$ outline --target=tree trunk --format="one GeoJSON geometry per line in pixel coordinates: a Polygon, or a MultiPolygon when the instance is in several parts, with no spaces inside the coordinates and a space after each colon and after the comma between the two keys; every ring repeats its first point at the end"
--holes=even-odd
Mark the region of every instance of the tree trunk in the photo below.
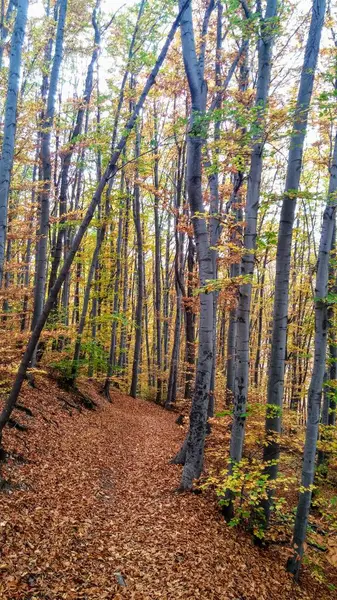
{"type": "MultiPolygon", "coordinates": [[[[329,261],[334,229],[337,198],[337,135],[336,133],[333,160],[331,170],[327,204],[324,212],[318,259],[315,293],[315,342],[313,370],[308,395],[308,408],[306,434],[303,460],[301,488],[295,521],[293,539],[293,556],[288,560],[287,569],[298,579],[303,554],[312,493],[312,487],[314,479],[316,453],[319,425],[322,392],[326,361],[327,340],[328,328],[327,303],[329,272],[329,261]]],[[[323,14],[319,12],[321,19],[323,14]]]]}
{"type": "MultiPolygon", "coordinates": [[[[260,188],[263,159],[265,116],[270,84],[271,62],[277,4],[276,0],[268,0],[265,16],[260,16],[261,21],[260,25],[261,30],[258,48],[258,74],[255,106],[257,110],[257,120],[258,132],[252,151],[245,211],[245,227],[243,244],[245,251],[242,261],[241,274],[250,280],[240,287],[237,313],[237,334],[234,397],[234,410],[230,446],[230,461],[229,472],[232,472],[233,464],[240,461],[242,457],[244,440],[249,379],[249,338],[252,285],[251,281],[254,270],[254,258],[256,243],[258,213],[260,197],[260,188]]],[[[225,519],[231,519],[233,514],[232,495],[228,492],[226,496],[227,504],[223,508],[225,519]]]]}
{"type": "Polygon", "coordinates": [[[157,381],[156,402],[161,404],[162,398],[162,348],[161,325],[161,252],[159,214],[159,168],[158,145],[158,119],[156,111],[156,106],[154,103],[154,141],[156,145],[156,154],[154,160],[154,185],[155,189],[154,208],[155,240],[155,314],[156,336],[156,355],[157,381]]]}
{"type": "Polygon", "coordinates": [[[181,315],[181,291],[177,283],[176,288],[177,295],[176,298],[176,314],[173,345],[170,365],[167,396],[165,403],[165,409],[171,410],[176,401],[177,396],[178,376],[178,372],[180,348],[181,315]]]}
{"type": "MultiPolygon", "coordinates": [[[[120,287],[121,265],[122,259],[121,255],[122,247],[123,209],[121,205],[119,212],[117,240],[116,255],[116,269],[113,294],[113,308],[110,346],[109,355],[107,374],[104,386],[104,393],[107,399],[111,401],[110,392],[111,379],[117,362],[116,358],[117,332],[117,316],[119,308],[119,293],[120,287]]],[[[121,196],[124,191],[124,174],[122,171],[121,182],[121,196]]]]}
{"type": "MultiPolygon", "coordinates": [[[[129,230],[130,197],[130,192],[127,185],[127,189],[124,222],[123,251],[123,287],[122,312],[125,317],[127,313],[128,303],[128,252],[129,230]]],[[[118,365],[120,370],[121,376],[124,376],[127,362],[127,356],[126,352],[127,342],[127,322],[122,324],[119,348],[119,356],[118,365]]]]}
{"type": "MultiPolygon", "coordinates": [[[[133,212],[136,234],[137,256],[137,300],[135,318],[135,344],[133,360],[132,377],[130,392],[131,397],[136,398],[138,385],[138,377],[140,365],[140,360],[142,337],[143,305],[144,277],[143,239],[140,212],[140,190],[138,182],[138,162],[137,163],[135,178],[133,201],[133,212]]],[[[138,129],[136,134],[135,159],[137,162],[140,154],[140,132],[138,129]]]]}
{"type": "Polygon", "coordinates": [[[185,384],[184,399],[191,399],[193,391],[193,382],[195,370],[195,320],[196,316],[193,307],[193,301],[194,285],[193,285],[195,261],[194,257],[195,253],[195,247],[192,239],[189,235],[188,244],[187,269],[187,298],[185,302],[185,324],[186,346],[186,367],[185,384]]]}
{"type": "MultiPolygon", "coordinates": [[[[213,293],[207,289],[207,282],[213,279],[213,263],[202,195],[202,164],[203,126],[199,124],[200,116],[205,113],[206,97],[206,85],[204,79],[204,59],[205,45],[201,45],[201,52],[198,60],[195,47],[191,7],[187,6],[183,14],[181,26],[181,33],[183,56],[192,102],[192,111],[188,136],[186,184],[192,219],[196,245],[201,293],[200,299],[199,347],[195,387],[190,416],[190,424],[186,442],[186,457],[182,475],[181,486],[183,490],[191,489],[195,478],[199,478],[203,466],[204,448],[209,397],[213,359],[213,293]]],[[[214,8],[214,4],[211,0],[205,14],[214,8]]],[[[183,4],[181,0],[179,4],[182,9],[183,4]]],[[[204,37],[207,32],[207,28],[203,33],[204,37]]]]}
{"type": "MultiPolygon", "coordinates": [[[[268,384],[267,401],[266,430],[267,444],[264,448],[263,460],[267,463],[266,471],[271,481],[277,477],[279,456],[280,452],[279,437],[281,430],[281,418],[283,398],[287,332],[289,284],[292,236],[296,205],[297,193],[299,188],[304,142],[307,128],[308,116],[314,81],[316,67],[325,12],[325,0],[313,0],[313,7],[309,33],[307,41],[297,100],[296,110],[289,153],[285,189],[282,206],[277,247],[273,326],[268,384]]],[[[269,521],[272,496],[270,491],[268,500],[263,503],[266,525],[269,521]]]]}

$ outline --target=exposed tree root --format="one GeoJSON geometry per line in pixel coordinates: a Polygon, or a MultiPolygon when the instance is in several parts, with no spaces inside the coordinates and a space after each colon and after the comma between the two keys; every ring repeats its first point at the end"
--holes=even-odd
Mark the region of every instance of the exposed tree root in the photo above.
{"type": "Polygon", "coordinates": [[[14,428],[18,430],[19,431],[25,432],[28,431],[28,427],[25,425],[21,424],[14,419],[12,418],[10,418],[7,423],[7,426],[10,428],[14,428]]]}
{"type": "Polygon", "coordinates": [[[26,414],[31,417],[33,417],[33,413],[30,408],[27,407],[21,404],[16,403],[15,408],[15,409],[25,413],[26,414]]]}
{"type": "Polygon", "coordinates": [[[31,388],[36,389],[37,387],[35,381],[35,379],[33,373],[29,372],[26,373],[26,378],[30,387],[33,387],[31,388]]]}
{"type": "Polygon", "coordinates": [[[173,464],[184,465],[186,460],[187,444],[187,437],[185,437],[185,439],[180,450],[178,452],[171,460],[170,463],[173,464]]]}
{"type": "Polygon", "coordinates": [[[112,399],[111,397],[110,390],[111,382],[107,379],[104,384],[103,389],[102,387],[101,393],[109,403],[112,403],[112,399]]]}

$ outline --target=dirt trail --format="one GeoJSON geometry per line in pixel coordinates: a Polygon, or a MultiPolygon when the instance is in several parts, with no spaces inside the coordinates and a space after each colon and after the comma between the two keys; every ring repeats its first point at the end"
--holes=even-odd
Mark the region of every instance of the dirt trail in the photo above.
{"type": "MultiPolygon", "coordinates": [[[[29,419],[29,433],[6,432],[5,445],[29,458],[29,463],[9,462],[5,469],[18,488],[1,496],[0,539],[1,548],[0,569],[0,600],[90,600],[124,598],[137,599],[292,600],[319,596],[321,600],[333,598],[333,592],[325,591],[306,573],[303,588],[296,587],[283,569],[285,550],[276,549],[264,551],[254,547],[247,536],[226,526],[210,496],[188,494],[182,495],[173,492],[178,483],[180,468],[167,463],[178,448],[184,432],[175,424],[175,415],[166,412],[156,405],[119,394],[113,394],[113,405],[101,402],[96,412],[66,413],[61,393],[54,382],[41,381],[38,390],[25,390],[23,402],[34,411],[35,419],[29,419]],[[120,587],[115,573],[122,574],[127,587],[120,587]]],[[[94,386],[88,390],[94,396],[94,386]]]]}

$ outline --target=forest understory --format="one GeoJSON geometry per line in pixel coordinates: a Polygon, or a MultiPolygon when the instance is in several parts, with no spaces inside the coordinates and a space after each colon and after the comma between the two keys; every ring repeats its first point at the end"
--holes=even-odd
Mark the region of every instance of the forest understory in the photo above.
{"type": "MultiPolygon", "coordinates": [[[[328,550],[317,549],[310,537],[299,585],[295,583],[284,567],[289,551],[291,530],[271,528],[269,542],[264,549],[254,545],[249,534],[237,527],[231,528],[224,521],[211,488],[196,494],[177,493],[181,467],[169,463],[184,438],[184,427],[176,424],[178,412],[165,410],[150,401],[132,398],[117,391],[112,391],[112,404],[103,401],[98,383],[83,379],[79,389],[96,403],[94,410],[82,409],[74,394],[64,391],[52,375],[38,374],[35,390],[25,383],[20,404],[31,410],[33,416],[16,409],[13,420],[27,427],[26,432],[8,426],[3,435],[8,457],[2,465],[2,476],[6,482],[1,493],[1,514],[0,531],[1,559],[0,600],[51,600],[132,598],[137,599],[175,599],[182,598],[259,600],[332,599],[336,595],[337,575],[333,566],[335,550],[332,541],[328,550]],[[317,575],[320,569],[325,571],[324,583],[317,575]]],[[[225,437],[229,435],[228,418],[220,417],[212,420],[212,432],[207,441],[205,476],[216,470],[217,457],[225,437]]]]}

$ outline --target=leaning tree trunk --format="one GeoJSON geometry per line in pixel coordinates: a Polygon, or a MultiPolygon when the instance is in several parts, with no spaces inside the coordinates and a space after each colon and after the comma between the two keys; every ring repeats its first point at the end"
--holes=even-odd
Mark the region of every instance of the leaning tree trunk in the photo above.
{"type": "Polygon", "coordinates": [[[308,408],[306,434],[302,470],[301,490],[295,520],[293,540],[293,556],[288,560],[287,568],[298,580],[303,554],[314,479],[316,454],[322,392],[326,362],[327,341],[328,327],[327,302],[329,273],[329,260],[335,222],[335,217],[337,201],[337,135],[336,133],[333,161],[332,163],[327,204],[324,212],[318,259],[315,293],[315,345],[313,370],[308,395],[308,408]]]}
{"type": "Polygon", "coordinates": [[[22,49],[24,40],[27,17],[28,0],[18,0],[16,18],[11,43],[10,60],[8,78],[8,86],[5,109],[4,131],[2,144],[0,164],[0,288],[2,284],[5,256],[5,252],[7,232],[8,207],[11,173],[13,165],[17,115],[17,107],[19,88],[22,49]]]}
{"type": "MultiPolygon", "coordinates": [[[[281,417],[283,401],[284,381],[287,335],[289,285],[293,224],[295,216],[296,203],[300,180],[304,143],[306,134],[309,110],[313,88],[316,67],[325,12],[325,0],[313,0],[313,7],[309,33],[307,41],[297,100],[295,115],[289,152],[285,189],[282,206],[277,248],[273,324],[267,398],[266,432],[267,444],[264,448],[263,458],[266,464],[266,472],[271,480],[276,479],[278,470],[278,462],[280,451],[279,437],[281,432],[281,417]]],[[[269,490],[268,498],[263,504],[265,519],[268,524],[272,499],[272,494],[269,490]]]]}

